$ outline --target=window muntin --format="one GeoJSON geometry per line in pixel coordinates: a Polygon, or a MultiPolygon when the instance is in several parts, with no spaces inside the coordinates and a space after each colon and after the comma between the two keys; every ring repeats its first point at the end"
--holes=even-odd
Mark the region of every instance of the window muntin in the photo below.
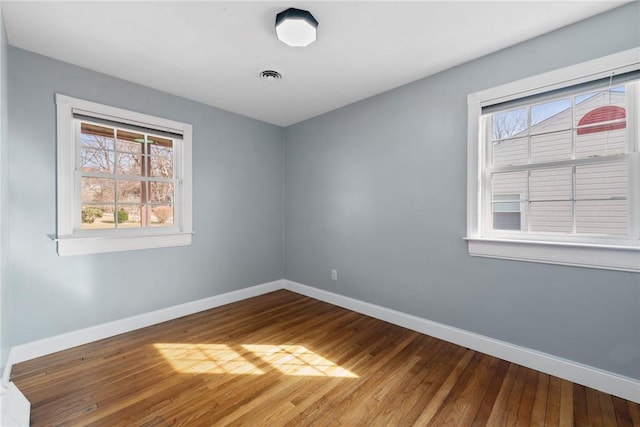
{"type": "Polygon", "coordinates": [[[568,96],[561,96],[509,109],[494,111],[481,116],[485,130],[483,143],[487,154],[483,167],[485,219],[482,223],[482,236],[556,239],[561,241],[584,238],[637,239],[637,233],[631,220],[631,204],[636,202],[638,184],[630,181],[630,166],[636,153],[635,124],[627,125],[638,114],[634,111],[637,81],[613,87],[604,87],[568,96]],[[504,216],[505,196],[520,195],[521,227],[505,226],[504,221],[496,221],[496,217],[504,216]]]}

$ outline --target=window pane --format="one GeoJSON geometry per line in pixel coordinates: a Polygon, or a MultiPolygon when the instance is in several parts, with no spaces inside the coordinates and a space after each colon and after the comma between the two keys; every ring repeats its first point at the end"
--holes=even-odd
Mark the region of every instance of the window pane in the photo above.
{"type": "Polygon", "coordinates": [[[506,230],[521,231],[523,225],[522,220],[522,216],[520,212],[509,212],[493,211],[493,230],[506,230]]]}
{"type": "Polygon", "coordinates": [[[124,175],[141,176],[142,172],[142,156],[138,154],[130,153],[122,153],[118,152],[117,155],[117,159],[116,174],[120,175],[124,175]]]}
{"type": "Polygon", "coordinates": [[[118,180],[118,203],[130,203],[141,204],[142,182],[138,181],[118,180]]]}
{"type": "Polygon", "coordinates": [[[628,149],[628,143],[627,128],[621,129],[584,133],[580,134],[576,131],[576,158],[582,158],[608,156],[619,154],[626,153],[628,149]]]}
{"type": "Polygon", "coordinates": [[[503,166],[527,164],[529,159],[528,137],[511,139],[494,142],[493,147],[493,162],[494,166],[503,166]]]}
{"type": "Polygon", "coordinates": [[[571,131],[564,131],[538,135],[531,137],[531,153],[532,163],[538,163],[565,160],[571,159],[572,155],[572,135],[571,131]]]}
{"type": "Polygon", "coordinates": [[[172,159],[168,159],[160,157],[151,157],[151,176],[156,177],[173,178],[173,163],[172,159]]]}
{"type": "Polygon", "coordinates": [[[531,109],[531,134],[551,132],[571,129],[572,120],[571,99],[566,98],[532,106],[531,109]]]}
{"type": "Polygon", "coordinates": [[[628,197],[629,190],[628,167],[626,162],[609,163],[577,166],[576,167],[576,199],[598,199],[616,197],[628,197]]]}
{"type": "Polygon", "coordinates": [[[540,169],[531,170],[530,186],[531,194],[531,200],[537,200],[541,201],[548,200],[571,200],[573,197],[573,192],[572,167],[540,169]]]}
{"type": "Polygon", "coordinates": [[[496,173],[492,175],[492,188],[493,200],[499,200],[499,196],[504,195],[511,195],[509,196],[517,195],[522,200],[526,200],[528,197],[528,176],[526,171],[517,171],[519,172],[496,173]]]}
{"type": "Polygon", "coordinates": [[[608,114],[595,115],[591,117],[590,123],[599,123],[613,119],[611,113],[620,109],[626,110],[627,106],[627,95],[625,86],[620,86],[611,89],[611,91],[607,88],[602,90],[576,96],[575,100],[576,104],[575,111],[575,124],[580,125],[584,120],[586,115],[595,110],[601,107],[609,106],[618,107],[616,108],[600,111],[608,111],[608,114]]]}
{"type": "Polygon", "coordinates": [[[145,141],[145,136],[142,134],[132,132],[124,130],[117,130],[117,137],[116,150],[121,151],[135,153],[142,153],[142,146],[145,141]]]}
{"type": "Polygon", "coordinates": [[[106,127],[91,124],[82,122],[81,125],[80,146],[90,147],[101,150],[114,150],[114,129],[106,127]]]}
{"type": "Polygon", "coordinates": [[[83,205],[81,215],[81,229],[107,229],[115,227],[115,223],[113,220],[114,205],[83,205]]]}
{"type": "Polygon", "coordinates": [[[571,201],[563,201],[561,202],[531,202],[530,209],[531,207],[531,230],[535,232],[556,232],[571,233],[573,229],[573,207],[571,201]]]}
{"type": "Polygon", "coordinates": [[[627,95],[625,85],[610,90],[606,89],[589,93],[576,97],[576,124],[578,128],[576,132],[576,157],[581,158],[613,155],[627,152],[628,148],[627,124],[626,120],[627,110],[627,95]]]}
{"type": "Polygon", "coordinates": [[[519,109],[492,114],[493,141],[495,141],[516,136],[525,136],[528,125],[528,107],[519,109]]]}
{"type": "Polygon", "coordinates": [[[81,185],[82,199],[83,203],[114,204],[115,186],[115,180],[106,178],[82,177],[81,180],[81,185]]]}
{"type": "Polygon", "coordinates": [[[161,138],[154,136],[150,136],[149,138],[150,146],[150,154],[156,156],[160,156],[169,159],[173,159],[173,141],[170,139],[161,138]]]}
{"type": "Polygon", "coordinates": [[[93,149],[82,147],[80,149],[80,167],[82,172],[113,174],[114,152],[105,150],[93,149]]]}
{"type": "Polygon", "coordinates": [[[171,204],[174,199],[174,183],[154,182],[153,181],[149,183],[150,193],[150,201],[154,203],[166,203],[171,204]]]}
{"type": "Polygon", "coordinates": [[[152,209],[151,226],[173,226],[173,220],[174,214],[173,207],[168,205],[162,205],[160,206],[154,206],[152,209]]]}
{"type": "Polygon", "coordinates": [[[143,208],[138,205],[121,205],[119,207],[117,215],[113,215],[113,219],[117,220],[118,228],[134,228],[141,227],[141,221],[142,217],[141,213],[143,208]]]}
{"type": "Polygon", "coordinates": [[[629,231],[629,206],[627,200],[608,200],[604,201],[576,201],[576,231],[579,233],[592,233],[614,235],[626,235],[629,231]]]}

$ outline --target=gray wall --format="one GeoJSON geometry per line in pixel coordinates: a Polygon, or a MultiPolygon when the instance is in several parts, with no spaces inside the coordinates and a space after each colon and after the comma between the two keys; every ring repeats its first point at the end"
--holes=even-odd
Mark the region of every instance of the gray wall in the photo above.
{"type": "Polygon", "coordinates": [[[14,345],[282,278],[283,157],[282,128],[230,113],[14,48],[8,47],[10,119],[9,188],[10,217],[8,282],[11,288],[12,324],[10,337],[3,337],[3,347],[14,345]],[[55,232],[56,220],[55,180],[56,175],[55,92],[193,124],[193,219],[195,235],[191,246],[58,258],[54,244],[46,236],[55,232]]]}
{"type": "Polygon", "coordinates": [[[11,321],[10,310],[11,309],[9,291],[6,278],[7,266],[8,242],[6,238],[8,231],[8,205],[7,201],[8,167],[8,111],[7,106],[8,102],[7,79],[8,74],[7,59],[8,44],[6,31],[0,2],[0,368],[5,366],[9,349],[3,337],[9,335],[11,321]]]}
{"type": "Polygon", "coordinates": [[[634,3],[400,88],[289,127],[285,131],[285,278],[390,308],[634,378],[640,379],[640,275],[630,273],[470,257],[462,237],[466,234],[467,94],[640,45],[640,3],[634,3]],[[338,269],[338,281],[330,281],[330,268],[338,269]]]}

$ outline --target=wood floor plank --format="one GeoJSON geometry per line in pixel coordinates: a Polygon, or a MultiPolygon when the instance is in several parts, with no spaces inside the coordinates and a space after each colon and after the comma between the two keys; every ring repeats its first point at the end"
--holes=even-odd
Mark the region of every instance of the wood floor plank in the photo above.
{"type": "Polygon", "coordinates": [[[640,427],[640,405],[629,401],[627,403],[630,417],[634,426],[636,426],[640,427]]]}
{"type": "Polygon", "coordinates": [[[537,389],[538,377],[538,372],[526,368],[526,378],[523,392],[517,413],[516,426],[526,426],[531,425],[531,421],[533,406],[535,399],[537,389]]]}
{"type": "Polygon", "coordinates": [[[630,415],[628,406],[626,400],[613,396],[612,395],[612,400],[616,417],[616,421],[619,426],[628,427],[632,427],[633,423],[630,415]]]}
{"type": "Polygon", "coordinates": [[[567,425],[640,426],[640,405],[375,319],[287,291],[278,291],[17,364],[10,376],[30,401],[32,426],[224,426],[228,425],[271,426],[457,426],[567,425]]]}
{"type": "Polygon", "coordinates": [[[573,394],[573,424],[578,426],[582,425],[587,426],[589,425],[588,419],[586,389],[576,384],[572,384],[573,394]]]}
{"type": "Polygon", "coordinates": [[[460,426],[471,426],[476,418],[483,401],[489,390],[493,378],[499,363],[499,359],[486,355],[482,355],[482,359],[479,368],[477,372],[467,385],[461,396],[465,401],[466,405],[464,412],[456,421],[455,425],[460,426]]]}
{"type": "Polygon", "coordinates": [[[487,421],[487,425],[506,425],[506,420],[508,415],[508,411],[511,406],[511,392],[514,386],[517,373],[519,369],[519,366],[514,364],[510,364],[501,386],[500,390],[494,404],[491,409],[491,413],[487,421]]]}
{"type": "Polygon", "coordinates": [[[473,421],[472,426],[475,427],[483,426],[487,425],[495,404],[496,400],[498,397],[510,365],[508,362],[502,360],[498,360],[496,370],[488,387],[485,393],[477,413],[473,421]]]}
{"type": "Polygon", "coordinates": [[[524,392],[527,376],[529,370],[519,365],[517,374],[515,378],[514,383],[509,396],[509,402],[506,408],[506,416],[505,421],[507,426],[516,426],[518,423],[518,412],[520,408],[520,404],[524,392]]]}
{"type": "Polygon", "coordinates": [[[566,424],[561,424],[560,420],[561,410],[564,409],[563,414],[566,416],[571,414],[570,421],[573,413],[567,410],[573,407],[573,401],[572,394],[569,400],[565,395],[565,408],[561,408],[561,403],[563,402],[562,389],[562,380],[556,377],[549,377],[549,393],[546,407],[545,424],[553,426],[560,425],[564,426],[566,424]]]}
{"type": "Polygon", "coordinates": [[[541,373],[537,373],[538,379],[534,401],[531,416],[531,426],[542,427],[545,425],[546,409],[549,391],[549,375],[541,373]]]}
{"type": "MultiPolygon", "coordinates": [[[[574,396],[575,384],[569,382],[565,380],[560,380],[560,386],[561,392],[560,399],[559,426],[571,426],[577,423],[575,415],[576,411],[575,406],[576,399],[574,396]]],[[[577,420],[579,420],[582,416],[580,414],[577,420]]],[[[584,386],[579,390],[584,391],[584,386]]]]}
{"type": "Polygon", "coordinates": [[[585,390],[587,405],[587,413],[589,426],[596,427],[603,427],[603,422],[602,411],[600,403],[599,394],[596,390],[588,388],[585,390]]]}
{"type": "Polygon", "coordinates": [[[601,414],[603,423],[604,426],[615,425],[617,422],[615,414],[615,410],[611,396],[608,396],[602,393],[596,393],[600,401],[601,414]]]}

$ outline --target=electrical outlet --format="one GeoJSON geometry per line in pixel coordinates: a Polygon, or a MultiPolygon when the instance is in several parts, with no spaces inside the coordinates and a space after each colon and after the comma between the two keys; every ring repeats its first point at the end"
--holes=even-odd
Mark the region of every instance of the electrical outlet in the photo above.
{"type": "Polygon", "coordinates": [[[338,280],[337,273],[337,269],[331,269],[331,279],[336,281],[338,280]]]}

